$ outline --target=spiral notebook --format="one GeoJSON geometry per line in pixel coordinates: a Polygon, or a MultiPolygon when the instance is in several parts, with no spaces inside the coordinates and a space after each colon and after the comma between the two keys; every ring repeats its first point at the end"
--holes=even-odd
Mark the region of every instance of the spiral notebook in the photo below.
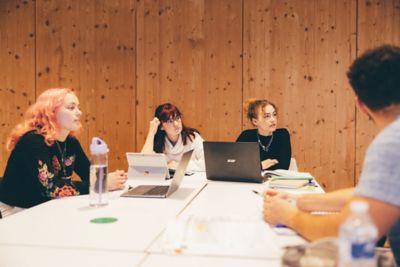
{"type": "Polygon", "coordinates": [[[272,178],[269,183],[269,186],[272,187],[281,188],[296,189],[310,184],[310,179],[302,179],[296,178],[298,179],[276,178],[272,178]]]}

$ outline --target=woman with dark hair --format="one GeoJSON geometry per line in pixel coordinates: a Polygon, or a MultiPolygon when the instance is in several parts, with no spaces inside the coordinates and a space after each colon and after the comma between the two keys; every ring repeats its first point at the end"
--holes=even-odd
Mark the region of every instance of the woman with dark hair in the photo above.
{"type": "Polygon", "coordinates": [[[192,157],[187,170],[196,171],[204,171],[205,169],[203,146],[203,140],[199,133],[196,129],[187,127],[184,124],[182,120],[182,115],[177,107],[169,103],[165,103],[157,107],[155,111],[155,116],[152,121],[150,121],[149,131],[144,145],[142,149],[142,153],[164,153],[167,158],[169,168],[174,169],[176,168],[182,156],[187,151],[194,149],[192,157]]]}
{"type": "MultiPolygon", "coordinates": [[[[36,102],[26,112],[24,121],[16,126],[12,131],[7,142],[7,149],[11,151],[0,188],[0,209],[19,210],[12,207],[27,208],[37,205],[52,199],[83,194],[87,194],[89,190],[89,175],[90,163],[75,135],[81,128],[81,112],[79,108],[79,101],[73,90],[66,88],[47,89],[38,97],[36,102]],[[73,171],[80,175],[81,181],[75,181],[71,179],[73,171]]],[[[108,172],[108,190],[122,189],[127,178],[125,171],[108,172]]]]}
{"type": "Polygon", "coordinates": [[[259,150],[262,168],[264,170],[287,169],[289,168],[291,157],[291,148],[289,132],[284,128],[277,128],[277,109],[274,104],[266,100],[249,99],[245,102],[244,107],[248,118],[256,129],[251,129],[243,131],[237,139],[236,142],[258,142],[259,146],[259,150]]]}

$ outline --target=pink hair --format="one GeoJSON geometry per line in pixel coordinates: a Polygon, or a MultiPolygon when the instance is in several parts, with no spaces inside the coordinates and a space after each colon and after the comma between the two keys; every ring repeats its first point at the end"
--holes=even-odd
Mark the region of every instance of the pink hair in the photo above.
{"type": "MultiPolygon", "coordinates": [[[[22,136],[29,131],[36,130],[36,132],[44,136],[45,142],[48,146],[54,144],[56,137],[56,131],[58,124],[56,117],[56,113],[62,105],[67,94],[75,94],[70,88],[54,88],[53,89],[49,89],[40,94],[35,104],[31,105],[26,111],[24,121],[16,126],[11,132],[7,141],[7,149],[12,151],[22,136]]],[[[74,131],[69,134],[74,136],[74,131]]]]}

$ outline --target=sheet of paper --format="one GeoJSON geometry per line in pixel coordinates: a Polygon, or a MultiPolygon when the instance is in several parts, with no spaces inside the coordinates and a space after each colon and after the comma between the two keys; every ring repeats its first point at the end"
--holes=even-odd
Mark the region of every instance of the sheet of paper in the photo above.
{"type": "Polygon", "coordinates": [[[253,257],[269,258],[277,259],[281,257],[282,252],[278,245],[276,233],[272,230],[270,226],[261,220],[249,219],[233,217],[209,217],[189,216],[183,219],[178,219],[170,223],[167,228],[164,235],[164,243],[165,249],[169,252],[181,254],[200,255],[215,255],[253,257]]]}

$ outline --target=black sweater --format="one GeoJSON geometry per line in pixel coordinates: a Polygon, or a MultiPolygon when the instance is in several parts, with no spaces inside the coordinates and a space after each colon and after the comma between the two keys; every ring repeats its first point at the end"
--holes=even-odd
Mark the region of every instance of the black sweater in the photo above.
{"type": "Polygon", "coordinates": [[[0,188],[0,201],[12,206],[27,208],[42,203],[51,199],[88,193],[89,183],[89,175],[90,163],[83,150],[79,142],[76,138],[68,136],[65,142],[54,143],[51,147],[46,144],[43,136],[32,131],[22,136],[12,151],[8,161],[0,188]],[[74,170],[81,178],[82,182],[76,182],[71,180],[71,176],[74,170]],[[64,165],[61,158],[64,153],[64,165]]]}
{"type": "MultiPolygon", "coordinates": [[[[291,151],[290,136],[288,131],[284,128],[280,128],[273,132],[273,140],[267,154],[259,145],[260,160],[263,161],[267,159],[275,159],[279,161],[279,163],[268,168],[268,170],[283,169],[288,169],[290,164],[291,155],[291,151]]],[[[257,137],[257,129],[250,129],[248,130],[244,130],[237,139],[236,142],[258,142],[257,137]]],[[[261,143],[265,146],[269,143],[271,136],[265,136],[259,135],[261,143]]]]}

